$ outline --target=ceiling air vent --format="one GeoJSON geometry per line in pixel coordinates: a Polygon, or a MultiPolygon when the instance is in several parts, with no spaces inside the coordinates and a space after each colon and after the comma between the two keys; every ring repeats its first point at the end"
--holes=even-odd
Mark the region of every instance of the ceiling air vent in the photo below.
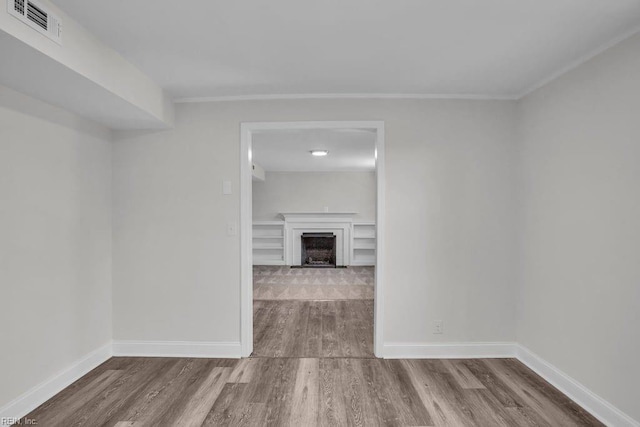
{"type": "Polygon", "coordinates": [[[56,16],[50,12],[48,8],[39,2],[32,0],[7,0],[9,13],[29,26],[59,44],[62,44],[61,36],[62,26],[61,20],[56,16]]]}
{"type": "Polygon", "coordinates": [[[21,15],[24,15],[24,0],[15,0],[14,3],[14,11],[21,15]]]}

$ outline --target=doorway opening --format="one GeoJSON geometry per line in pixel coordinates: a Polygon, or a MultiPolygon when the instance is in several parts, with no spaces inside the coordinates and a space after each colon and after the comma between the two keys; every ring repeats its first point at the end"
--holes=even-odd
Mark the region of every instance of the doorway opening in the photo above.
{"type": "Polygon", "coordinates": [[[308,357],[341,356],[341,347],[347,356],[382,356],[382,327],[383,309],[382,286],[384,227],[384,123],[376,121],[360,122],[306,122],[242,123],[241,128],[241,325],[242,355],[308,357]],[[330,315],[352,315],[348,323],[354,329],[344,334],[352,337],[354,343],[329,343],[326,338],[300,337],[302,323],[308,332],[315,330],[314,319],[319,319],[319,335],[331,325],[330,315]],[[293,329],[288,342],[281,339],[284,334],[276,334],[275,323],[281,326],[288,322],[293,329]]]}

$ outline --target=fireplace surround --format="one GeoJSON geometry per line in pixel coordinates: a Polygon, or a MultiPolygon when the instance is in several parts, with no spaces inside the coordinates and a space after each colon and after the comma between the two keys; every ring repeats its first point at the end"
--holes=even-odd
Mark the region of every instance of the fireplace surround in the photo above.
{"type": "Polygon", "coordinates": [[[302,235],[305,233],[332,233],[335,237],[336,255],[335,264],[339,267],[351,265],[351,247],[354,212],[297,212],[295,213],[281,213],[284,220],[284,230],[285,242],[284,247],[285,257],[285,265],[297,266],[301,266],[302,254],[302,235]]]}

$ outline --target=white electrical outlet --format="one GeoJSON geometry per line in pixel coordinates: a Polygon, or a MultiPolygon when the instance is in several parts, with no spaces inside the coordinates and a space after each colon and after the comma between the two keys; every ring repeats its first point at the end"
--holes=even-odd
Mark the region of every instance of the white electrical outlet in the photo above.
{"type": "Polygon", "coordinates": [[[433,334],[443,334],[444,325],[442,320],[435,320],[433,326],[433,334]]]}

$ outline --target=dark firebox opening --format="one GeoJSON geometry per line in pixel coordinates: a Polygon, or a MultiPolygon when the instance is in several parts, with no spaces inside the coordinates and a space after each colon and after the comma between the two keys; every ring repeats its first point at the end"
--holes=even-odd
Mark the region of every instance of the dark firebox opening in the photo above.
{"type": "Polygon", "coordinates": [[[301,263],[303,267],[336,267],[336,236],[330,232],[321,232],[317,233],[303,233],[301,236],[301,263]]]}

